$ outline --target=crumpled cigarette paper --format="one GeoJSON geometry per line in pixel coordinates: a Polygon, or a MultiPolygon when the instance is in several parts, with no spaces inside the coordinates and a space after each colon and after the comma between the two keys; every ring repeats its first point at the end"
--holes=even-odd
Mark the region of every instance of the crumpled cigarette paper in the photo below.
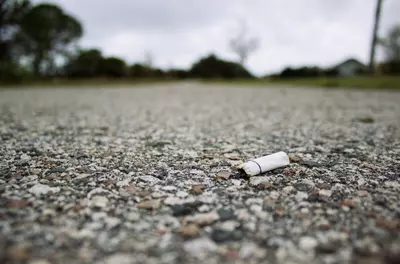
{"type": "Polygon", "coordinates": [[[252,176],[253,176],[281,167],[288,165],[290,163],[288,155],[284,152],[282,151],[269,155],[265,156],[252,160],[246,162],[238,166],[239,169],[243,169],[247,175],[252,176]]]}

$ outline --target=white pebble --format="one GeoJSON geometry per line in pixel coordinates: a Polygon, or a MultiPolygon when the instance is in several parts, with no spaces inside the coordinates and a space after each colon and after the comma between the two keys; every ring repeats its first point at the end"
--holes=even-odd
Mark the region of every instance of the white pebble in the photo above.
{"type": "Polygon", "coordinates": [[[42,195],[44,195],[50,192],[55,193],[61,192],[60,191],[60,187],[51,187],[47,185],[41,184],[37,184],[33,186],[27,191],[37,196],[42,195]]]}
{"type": "Polygon", "coordinates": [[[124,253],[119,253],[112,255],[105,258],[103,261],[97,263],[108,264],[131,264],[133,259],[135,259],[135,257],[131,255],[124,253]]]}
{"type": "Polygon", "coordinates": [[[105,223],[108,229],[111,229],[117,226],[121,223],[121,220],[119,218],[113,217],[106,217],[104,220],[105,223]]]}
{"type": "Polygon", "coordinates": [[[319,196],[325,197],[329,198],[332,194],[332,191],[331,190],[321,189],[319,192],[319,196]]]}
{"type": "Polygon", "coordinates": [[[108,203],[108,199],[104,196],[97,196],[99,195],[95,196],[91,199],[90,204],[91,207],[96,207],[103,208],[107,207],[108,203]]]}
{"type": "Polygon", "coordinates": [[[294,189],[294,187],[292,186],[287,186],[283,188],[282,191],[287,194],[291,193],[294,189]]]}
{"type": "Polygon", "coordinates": [[[130,182],[131,179],[124,179],[126,180],[118,181],[116,184],[117,187],[121,187],[128,186],[130,182]]]}
{"type": "Polygon", "coordinates": [[[30,160],[32,158],[30,156],[24,153],[24,155],[23,153],[20,157],[21,160],[26,161],[30,160]]]}
{"type": "Polygon", "coordinates": [[[21,179],[22,182],[30,182],[37,181],[38,177],[37,175],[28,175],[30,176],[26,176],[21,179]]]}
{"type": "Polygon", "coordinates": [[[176,196],[180,198],[184,198],[188,196],[188,193],[184,191],[178,191],[176,194],[176,196]]]}
{"type": "Polygon", "coordinates": [[[175,186],[169,185],[170,186],[165,186],[161,187],[161,190],[165,191],[170,192],[176,191],[177,188],[175,186]]]}
{"type": "Polygon", "coordinates": [[[190,240],[184,243],[183,247],[186,252],[194,257],[199,258],[197,259],[202,259],[212,253],[216,252],[218,248],[216,244],[211,240],[207,238],[197,238],[199,239],[190,240]]]}
{"type": "Polygon", "coordinates": [[[125,218],[130,221],[136,221],[140,219],[140,215],[136,212],[128,212],[130,213],[126,214],[125,218]]]}
{"type": "Polygon", "coordinates": [[[297,201],[299,201],[304,200],[308,198],[308,194],[305,192],[298,191],[295,197],[297,201]]]}
{"type": "Polygon", "coordinates": [[[299,241],[299,247],[304,250],[306,251],[314,249],[317,245],[318,243],[316,239],[312,237],[306,236],[302,237],[301,237],[299,241]]]}
{"type": "Polygon", "coordinates": [[[233,179],[231,179],[232,184],[234,184],[236,186],[240,186],[241,184],[241,180],[233,179]]]}
{"type": "Polygon", "coordinates": [[[144,182],[151,183],[155,183],[160,181],[159,179],[153,176],[149,175],[146,175],[138,177],[139,180],[144,182]]]}
{"type": "Polygon", "coordinates": [[[263,182],[269,182],[269,177],[263,176],[253,176],[252,178],[251,176],[249,182],[250,186],[256,187],[257,186],[263,182]]]}

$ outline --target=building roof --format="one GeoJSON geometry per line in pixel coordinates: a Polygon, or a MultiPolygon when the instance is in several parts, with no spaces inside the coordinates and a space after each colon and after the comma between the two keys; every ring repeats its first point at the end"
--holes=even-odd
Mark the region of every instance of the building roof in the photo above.
{"type": "Polygon", "coordinates": [[[338,68],[344,65],[349,63],[353,63],[358,64],[361,68],[365,68],[368,67],[356,59],[352,58],[351,58],[349,59],[348,59],[340,63],[333,67],[334,68],[338,68]]]}

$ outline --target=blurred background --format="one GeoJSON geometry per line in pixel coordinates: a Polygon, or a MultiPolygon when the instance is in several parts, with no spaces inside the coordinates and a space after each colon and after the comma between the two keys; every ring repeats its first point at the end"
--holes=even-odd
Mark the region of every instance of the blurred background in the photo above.
{"type": "Polygon", "coordinates": [[[251,82],[274,82],[307,83],[325,86],[336,86],[346,84],[350,86],[399,87],[400,59],[400,0],[251,0],[205,0],[201,1],[187,0],[108,1],[104,0],[1,0],[0,83],[4,84],[17,83],[85,81],[98,82],[121,81],[128,82],[188,79],[231,80],[251,82]]]}

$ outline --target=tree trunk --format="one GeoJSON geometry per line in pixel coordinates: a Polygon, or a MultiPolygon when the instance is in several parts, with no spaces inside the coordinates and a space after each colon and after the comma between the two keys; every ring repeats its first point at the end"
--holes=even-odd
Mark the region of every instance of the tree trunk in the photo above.
{"type": "Polygon", "coordinates": [[[33,72],[35,77],[40,77],[41,75],[41,65],[43,61],[44,57],[44,55],[42,51],[37,51],[34,57],[32,68],[33,72]]]}
{"type": "Polygon", "coordinates": [[[374,74],[375,72],[375,60],[376,46],[378,37],[377,35],[379,27],[380,19],[381,12],[382,0],[377,0],[377,3],[375,13],[375,18],[373,32],[371,44],[370,52],[369,69],[371,74],[374,74]]]}

